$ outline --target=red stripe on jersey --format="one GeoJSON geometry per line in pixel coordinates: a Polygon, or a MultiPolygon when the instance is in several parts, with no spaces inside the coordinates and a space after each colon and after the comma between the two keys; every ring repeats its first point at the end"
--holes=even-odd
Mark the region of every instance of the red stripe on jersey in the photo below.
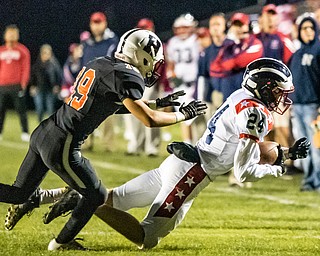
{"type": "Polygon", "coordinates": [[[161,217],[172,218],[175,214],[181,207],[185,200],[201,181],[206,177],[206,173],[203,170],[199,164],[196,164],[183,176],[174,188],[154,215],[156,217],[161,217]]]}
{"type": "Polygon", "coordinates": [[[262,104],[250,99],[244,99],[241,101],[235,106],[236,112],[238,114],[243,110],[250,107],[258,107],[262,110],[266,109],[267,110],[263,104],[262,106],[262,104]]]}
{"type": "Polygon", "coordinates": [[[240,139],[244,138],[248,138],[253,140],[258,143],[259,142],[259,138],[257,138],[257,137],[250,134],[247,134],[241,133],[239,137],[240,139]]]}
{"type": "Polygon", "coordinates": [[[253,107],[258,108],[263,111],[266,115],[267,117],[268,127],[268,131],[271,131],[273,127],[273,118],[271,113],[263,104],[251,99],[245,99],[241,101],[235,106],[236,113],[238,114],[243,110],[247,108],[253,107]]]}

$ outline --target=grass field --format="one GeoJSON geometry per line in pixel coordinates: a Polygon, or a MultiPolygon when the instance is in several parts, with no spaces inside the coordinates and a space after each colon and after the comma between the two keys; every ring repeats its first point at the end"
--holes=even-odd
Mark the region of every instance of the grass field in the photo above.
{"type": "MultiPolygon", "coordinates": [[[[301,175],[294,175],[291,180],[268,178],[255,183],[251,189],[238,189],[228,187],[227,176],[220,177],[206,188],[198,197],[182,224],[162,241],[156,248],[148,251],[140,251],[132,244],[94,216],[78,236],[85,240],[81,243],[91,250],[84,252],[77,251],[47,252],[47,246],[49,242],[61,229],[68,218],[60,218],[48,225],[42,224],[42,217],[48,206],[42,206],[29,217],[24,217],[11,232],[6,231],[0,226],[0,255],[135,255],[228,255],[294,255],[301,256],[320,255],[320,218],[319,214],[320,206],[320,195],[313,192],[299,192],[299,186],[301,179],[301,175]]],[[[166,156],[165,143],[162,144],[162,152],[160,157],[150,158],[145,156],[135,157],[128,157],[124,155],[125,143],[120,133],[117,137],[117,147],[113,153],[105,153],[98,142],[93,152],[84,153],[92,162],[104,183],[109,187],[117,186],[143,172],[157,166],[166,156]]],[[[13,182],[20,164],[26,152],[28,144],[20,141],[20,126],[16,115],[11,112],[7,117],[3,134],[4,140],[0,142],[0,182],[9,183],[13,182]]],[[[55,174],[49,173],[42,184],[42,188],[51,188],[65,185],[55,174]]],[[[0,203],[0,220],[3,224],[8,205],[0,203]]],[[[173,139],[179,139],[179,131],[177,127],[164,128],[173,134],[173,139]]],[[[136,209],[131,212],[141,220],[147,209],[136,209]]],[[[30,112],[30,127],[34,128],[36,124],[36,116],[30,112]]]]}

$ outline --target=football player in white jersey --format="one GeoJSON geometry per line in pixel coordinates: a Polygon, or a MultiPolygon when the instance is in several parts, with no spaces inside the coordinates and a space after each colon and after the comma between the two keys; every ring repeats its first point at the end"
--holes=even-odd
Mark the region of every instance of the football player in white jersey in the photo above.
{"type": "MultiPolygon", "coordinates": [[[[250,63],[245,72],[242,84],[242,88],[233,93],[216,112],[208,122],[207,129],[194,147],[185,143],[174,142],[168,146],[168,151],[172,154],[166,158],[158,168],[145,173],[110,191],[109,196],[105,204],[99,207],[95,214],[112,227],[141,248],[151,248],[157,245],[161,239],[167,235],[181,223],[197,195],[212,181],[218,176],[228,172],[232,166],[236,177],[240,182],[256,181],[266,176],[280,177],[284,174],[283,162],[288,159],[306,158],[311,143],[305,138],[298,139],[291,148],[284,148],[278,145],[278,157],[274,164],[259,164],[260,158],[260,151],[258,143],[263,141],[264,137],[272,128],[273,122],[271,111],[282,114],[291,106],[291,101],[288,96],[294,89],[291,72],[282,62],[268,58],[261,58],[250,63]],[[131,208],[149,206],[149,211],[141,223],[127,212],[131,208]]],[[[49,222],[56,217],[72,208],[74,196],[68,195],[53,205],[45,216],[45,223],[49,222]]]]}
{"type": "MultiPolygon", "coordinates": [[[[184,90],[186,94],[185,96],[180,98],[180,102],[189,102],[193,100],[195,95],[197,74],[198,74],[198,63],[200,51],[200,44],[197,39],[196,28],[198,23],[190,13],[186,13],[176,18],[173,24],[173,28],[174,36],[168,40],[165,53],[166,53],[166,64],[167,77],[169,81],[170,87],[172,87],[173,91],[184,90]]],[[[191,126],[195,120],[191,120],[181,125],[182,137],[183,141],[190,143],[196,142],[198,138],[193,138],[196,136],[192,136],[192,130],[191,126]]]]}

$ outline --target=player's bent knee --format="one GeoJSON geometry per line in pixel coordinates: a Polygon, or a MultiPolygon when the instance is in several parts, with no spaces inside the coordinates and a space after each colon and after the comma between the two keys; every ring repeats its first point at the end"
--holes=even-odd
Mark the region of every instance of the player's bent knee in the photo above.
{"type": "Polygon", "coordinates": [[[92,204],[98,207],[99,206],[105,203],[106,200],[108,195],[107,191],[104,185],[100,182],[99,182],[98,186],[92,191],[89,192],[91,193],[88,193],[87,199],[91,201],[91,205],[92,204]]]}

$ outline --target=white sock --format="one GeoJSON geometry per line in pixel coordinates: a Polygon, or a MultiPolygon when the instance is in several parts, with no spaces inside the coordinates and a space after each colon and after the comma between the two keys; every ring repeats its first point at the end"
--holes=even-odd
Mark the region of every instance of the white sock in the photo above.
{"type": "Polygon", "coordinates": [[[57,250],[57,249],[61,247],[62,244],[57,243],[55,239],[52,239],[49,244],[48,246],[48,250],[51,251],[57,250]]]}
{"type": "Polygon", "coordinates": [[[40,205],[43,204],[47,204],[52,203],[59,199],[63,194],[64,192],[65,194],[66,189],[64,186],[63,188],[53,189],[44,190],[40,189],[40,205]]]}

